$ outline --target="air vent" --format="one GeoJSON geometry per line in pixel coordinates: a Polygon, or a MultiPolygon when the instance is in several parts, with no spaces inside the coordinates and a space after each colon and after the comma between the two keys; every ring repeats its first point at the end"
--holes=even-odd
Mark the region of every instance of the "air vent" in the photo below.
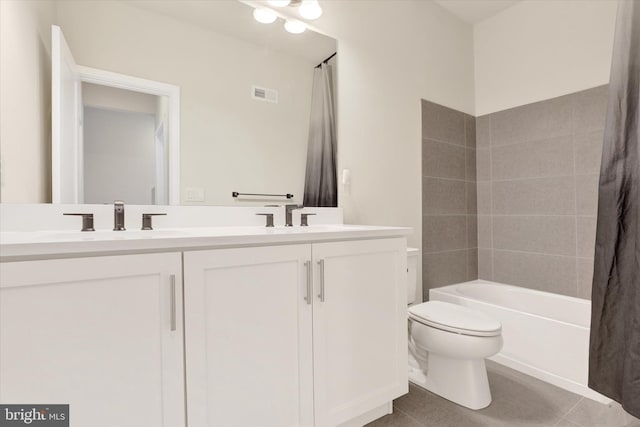
{"type": "Polygon", "coordinates": [[[252,86],[252,98],[257,100],[264,101],[272,103],[278,103],[278,91],[273,89],[263,88],[265,87],[252,86]]]}

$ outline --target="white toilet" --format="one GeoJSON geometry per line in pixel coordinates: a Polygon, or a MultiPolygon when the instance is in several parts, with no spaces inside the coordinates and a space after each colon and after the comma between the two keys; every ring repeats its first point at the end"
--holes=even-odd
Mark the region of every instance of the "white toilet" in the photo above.
{"type": "MultiPolygon", "coordinates": [[[[462,406],[475,410],[487,407],[492,401],[484,359],[497,353],[502,348],[501,324],[485,314],[463,306],[440,301],[430,301],[409,306],[409,380],[415,384],[462,406]]],[[[418,301],[417,290],[417,261],[418,251],[409,249],[408,254],[409,279],[408,304],[418,301]]]]}

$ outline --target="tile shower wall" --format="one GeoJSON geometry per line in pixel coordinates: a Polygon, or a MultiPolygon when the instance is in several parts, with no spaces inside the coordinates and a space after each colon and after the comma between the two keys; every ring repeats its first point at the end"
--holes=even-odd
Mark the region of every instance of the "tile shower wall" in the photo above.
{"type": "Polygon", "coordinates": [[[423,273],[423,298],[428,299],[428,289],[477,278],[478,266],[476,208],[476,128],[475,117],[423,100],[422,105],[422,153],[423,273]]]}
{"type": "Polygon", "coordinates": [[[478,117],[476,123],[478,262],[479,278],[584,298],[590,298],[597,208],[598,179],[607,101],[607,87],[603,86],[573,94],[478,117]]]}

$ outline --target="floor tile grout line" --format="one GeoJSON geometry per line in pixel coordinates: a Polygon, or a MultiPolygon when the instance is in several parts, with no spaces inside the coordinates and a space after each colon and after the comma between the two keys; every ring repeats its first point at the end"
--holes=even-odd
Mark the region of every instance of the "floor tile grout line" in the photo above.
{"type": "Polygon", "coordinates": [[[573,410],[577,408],[577,406],[586,398],[583,396],[581,396],[577,402],[564,414],[562,415],[561,419],[565,419],[565,417],[569,415],[573,410]]]}
{"type": "Polygon", "coordinates": [[[398,411],[406,416],[410,419],[422,426],[426,426],[426,424],[420,421],[411,415],[397,407],[398,406],[393,405],[393,409],[398,411]]]}

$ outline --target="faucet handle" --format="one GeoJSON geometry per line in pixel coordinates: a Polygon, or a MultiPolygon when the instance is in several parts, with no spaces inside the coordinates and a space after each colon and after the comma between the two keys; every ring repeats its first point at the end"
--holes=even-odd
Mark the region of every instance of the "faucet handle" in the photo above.
{"type": "Polygon", "coordinates": [[[152,217],[155,216],[163,216],[168,215],[165,213],[143,213],[142,216],[142,226],[141,230],[153,230],[152,225],[152,217]]]}
{"type": "Polygon", "coordinates": [[[301,213],[301,226],[308,226],[308,217],[311,216],[316,215],[316,213],[301,213]]]}
{"type": "Polygon", "coordinates": [[[88,231],[95,231],[94,226],[94,214],[92,213],[63,213],[63,215],[70,216],[81,216],[82,218],[82,227],[81,231],[83,232],[88,231]]]}
{"type": "Polygon", "coordinates": [[[266,218],[266,227],[274,227],[274,214],[272,213],[259,213],[255,215],[261,216],[265,216],[266,218]]]}

